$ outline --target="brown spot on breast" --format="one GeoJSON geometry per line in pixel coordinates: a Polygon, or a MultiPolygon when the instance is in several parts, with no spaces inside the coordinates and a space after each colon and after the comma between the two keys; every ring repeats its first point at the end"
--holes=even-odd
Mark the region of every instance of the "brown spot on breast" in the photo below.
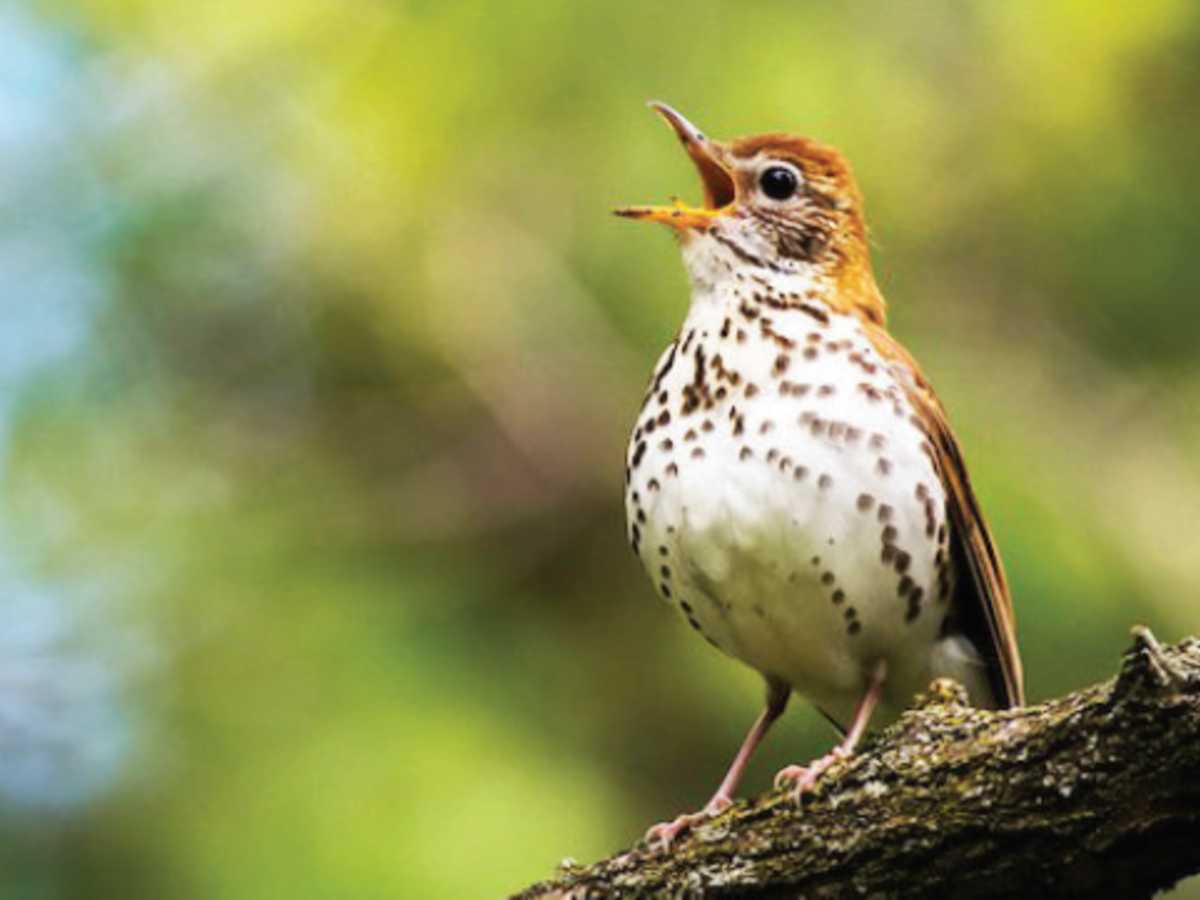
{"type": "Polygon", "coordinates": [[[673,477],[678,475],[678,467],[676,463],[672,462],[666,466],[665,470],[665,475],[669,477],[673,477]]]}
{"type": "Polygon", "coordinates": [[[672,342],[666,358],[655,375],[653,386],[653,390],[657,391],[661,386],[662,381],[671,370],[675,361],[677,349],[677,342],[672,342]]]}
{"type": "Polygon", "coordinates": [[[889,475],[892,469],[892,465],[891,461],[881,456],[877,461],[876,466],[877,471],[881,476],[885,476],[889,475]]]}
{"type": "Polygon", "coordinates": [[[764,435],[770,432],[774,427],[774,423],[770,420],[764,420],[761,424],[759,430],[759,435],[764,435]]]}
{"type": "Polygon", "coordinates": [[[673,449],[673,441],[669,438],[665,438],[660,442],[659,446],[660,450],[665,451],[669,451],[673,449]]]}
{"type": "Polygon", "coordinates": [[[782,349],[787,350],[791,349],[795,346],[795,342],[785,335],[777,331],[772,327],[771,320],[764,317],[760,322],[760,330],[763,337],[771,341],[782,349]]]}
{"type": "Polygon", "coordinates": [[[874,507],[875,499],[871,494],[863,493],[858,496],[856,503],[857,509],[861,512],[868,512],[874,507]]]}
{"type": "Polygon", "coordinates": [[[894,512],[893,509],[889,504],[884,503],[879,506],[877,513],[877,520],[882,524],[890,521],[894,512]]]}
{"type": "Polygon", "coordinates": [[[773,370],[776,375],[782,375],[788,368],[790,364],[790,356],[786,354],[779,354],[776,358],[774,363],[773,370]]]}
{"type": "Polygon", "coordinates": [[[836,606],[845,601],[845,592],[839,588],[834,591],[831,597],[832,601],[836,606]]]}
{"type": "Polygon", "coordinates": [[[739,454],[739,460],[744,461],[751,459],[753,456],[753,451],[747,446],[743,446],[739,454]]]}
{"type": "Polygon", "coordinates": [[[817,305],[808,303],[801,303],[797,308],[802,312],[824,325],[829,325],[829,317],[827,313],[817,305]]]}
{"type": "Polygon", "coordinates": [[[705,458],[705,450],[701,447],[695,447],[691,452],[691,457],[697,459],[705,458]]]}
{"type": "Polygon", "coordinates": [[[827,474],[822,474],[818,480],[818,487],[822,490],[827,490],[833,486],[833,479],[831,475],[827,474]]]}
{"type": "Polygon", "coordinates": [[[646,451],[646,441],[641,441],[636,445],[634,454],[632,458],[632,466],[636,469],[639,465],[646,451]]]}
{"type": "Polygon", "coordinates": [[[745,318],[751,321],[753,321],[758,318],[760,314],[758,310],[751,306],[744,300],[742,300],[739,305],[738,312],[745,318]]]}
{"type": "Polygon", "coordinates": [[[870,384],[864,382],[857,385],[857,389],[866,396],[870,402],[875,403],[882,401],[882,394],[877,388],[870,384]]]}
{"type": "Polygon", "coordinates": [[[947,600],[950,589],[950,582],[949,569],[945,568],[940,571],[937,578],[938,590],[938,602],[943,603],[947,600]]]}
{"type": "Polygon", "coordinates": [[[821,583],[828,586],[834,584],[836,580],[834,574],[830,571],[825,571],[821,577],[821,583]]]}

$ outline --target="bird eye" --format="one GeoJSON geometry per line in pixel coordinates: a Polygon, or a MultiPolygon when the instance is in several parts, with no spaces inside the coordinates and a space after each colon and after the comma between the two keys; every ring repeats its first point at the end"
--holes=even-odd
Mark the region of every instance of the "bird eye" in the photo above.
{"type": "Polygon", "coordinates": [[[798,187],[798,179],[796,174],[792,169],[781,166],[771,166],[762,172],[759,179],[759,183],[762,190],[769,198],[780,201],[785,200],[793,196],[798,187]]]}

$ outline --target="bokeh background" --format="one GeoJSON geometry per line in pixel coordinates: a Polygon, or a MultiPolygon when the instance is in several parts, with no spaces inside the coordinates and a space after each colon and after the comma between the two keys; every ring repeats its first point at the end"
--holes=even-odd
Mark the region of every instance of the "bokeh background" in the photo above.
{"type": "MultiPolygon", "coordinates": [[[[564,856],[586,861],[629,844],[647,825],[705,800],[761,702],[758,678],[695,639],[655,597],[624,542],[622,451],[649,369],[685,311],[686,281],[667,231],[611,218],[612,205],[698,194],[690,164],[643,101],[666,98],[718,137],[781,128],[841,146],[859,171],[894,329],[921,359],[949,407],[1014,582],[1031,699],[1046,698],[1110,674],[1137,621],[1169,639],[1200,631],[1200,305],[1200,6],[1191,0],[1138,2],[684,3],[82,0],[0,4],[0,896],[26,898],[495,897],[550,874],[564,856]]],[[[746,790],[764,789],[776,767],[820,753],[831,739],[820,717],[797,704],[753,765],[746,790]]]]}

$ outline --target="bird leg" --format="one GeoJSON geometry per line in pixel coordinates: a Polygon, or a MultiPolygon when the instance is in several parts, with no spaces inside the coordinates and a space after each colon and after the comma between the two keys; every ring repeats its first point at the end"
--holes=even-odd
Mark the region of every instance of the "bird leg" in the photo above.
{"type": "Polygon", "coordinates": [[[880,660],[872,672],[868,686],[856,709],[851,726],[840,743],[828,753],[805,766],[793,765],[786,767],[777,774],[775,780],[775,788],[793,787],[793,799],[798,805],[804,792],[812,788],[821,775],[837,762],[850,758],[865,732],[871,717],[881,698],[887,670],[886,661],[880,660]]]}
{"type": "Polygon", "coordinates": [[[768,680],[767,700],[764,708],[750,729],[719,787],[706,805],[698,812],[679,815],[674,820],[653,825],[645,835],[646,842],[665,851],[669,849],[672,842],[680,833],[722,812],[733,803],[733,795],[751,756],[773,723],[783,712],[786,707],[790,692],[790,687],[773,680],[768,680]]]}

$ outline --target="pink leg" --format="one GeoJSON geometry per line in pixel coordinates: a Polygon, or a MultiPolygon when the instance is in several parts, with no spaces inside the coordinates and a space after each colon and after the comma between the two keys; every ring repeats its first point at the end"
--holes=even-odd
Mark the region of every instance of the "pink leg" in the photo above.
{"type": "Polygon", "coordinates": [[[733,795],[751,756],[773,723],[782,713],[786,707],[790,691],[788,687],[777,682],[769,681],[766,705],[750,729],[716,792],[700,812],[680,815],[672,821],[654,825],[646,833],[645,840],[652,846],[667,850],[676,836],[691,827],[727,809],[733,803],[733,795]]]}
{"type": "Polygon", "coordinates": [[[793,798],[798,804],[803,793],[814,785],[821,775],[836,762],[849,758],[860,741],[879,702],[886,679],[887,663],[881,660],[873,670],[869,684],[857,708],[850,728],[841,742],[828,753],[806,766],[787,766],[776,775],[775,784],[778,789],[793,784],[793,798]]]}

